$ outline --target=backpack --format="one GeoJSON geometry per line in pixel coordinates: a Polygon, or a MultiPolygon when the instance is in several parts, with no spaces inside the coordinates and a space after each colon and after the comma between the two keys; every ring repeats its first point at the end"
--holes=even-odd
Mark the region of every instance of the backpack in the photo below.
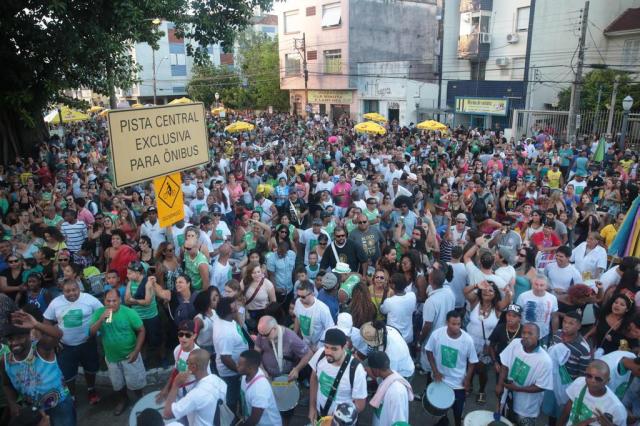
{"type": "MultiPolygon", "coordinates": [[[[349,380],[351,388],[353,389],[353,383],[357,367],[360,365],[360,361],[358,360],[352,355],[349,367],[349,380]]],[[[316,369],[317,367],[319,362],[325,357],[325,353],[323,351],[316,364],[316,369]]]]}
{"type": "Polygon", "coordinates": [[[489,216],[487,206],[486,200],[491,194],[485,194],[481,196],[474,195],[475,199],[471,211],[473,219],[479,222],[485,219],[489,216]]]}

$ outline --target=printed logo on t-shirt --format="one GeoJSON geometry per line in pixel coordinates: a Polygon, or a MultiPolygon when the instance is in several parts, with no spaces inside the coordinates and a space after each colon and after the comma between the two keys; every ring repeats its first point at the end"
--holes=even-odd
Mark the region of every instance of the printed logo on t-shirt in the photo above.
{"type": "Polygon", "coordinates": [[[454,348],[449,347],[445,345],[441,345],[441,362],[444,367],[455,368],[457,364],[458,350],[454,348]]]}
{"type": "Polygon", "coordinates": [[[176,368],[178,372],[183,372],[187,371],[187,363],[184,359],[180,358],[177,362],[176,364],[176,368]]]}
{"type": "Polygon", "coordinates": [[[321,372],[319,377],[318,380],[320,388],[321,394],[326,397],[328,398],[329,395],[333,385],[335,378],[331,376],[330,376],[324,372],[321,372]]]}
{"type": "Polygon", "coordinates": [[[216,232],[216,237],[215,242],[223,241],[223,231],[220,229],[216,229],[215,234],[216,232]]]}
{"type": "Polygon", "coordinates": [[[524,386],[525,382],[530,371],[531,367],[519,358],[517,356],[510,370],[509,377],[515,381],[519,386],[524,386]]]}
{"type": "Polygon", "coordinates": [[[310,336],[311,320],[311,318],[307,316],[303,315],[299,315],[299,319],[300,327],[301,331],[304,336],[310,336]]]}
{"type": "Polygon", "coordinates": [[[566,366],[562,365],[563,366],[559,366],[559,374],[561,381],[562,384],[565,385],[572,383],[573,380],[567,370],[566,366]]]}
{"type": "Polygon", "coordinates": [[[618,386],[615,390],[615,392],[614,392],[619,399],[622,400],[625,394],[628,387],[629,382],[627,381],[618,386]]]}
{"type": "Polygon", "coordinates": [[[588,419],[592,418],[594,416],[592,411],[582,402],[578,404],[573,404],[571,412],[571,420],[574,425],[588,419]]]}
{"type": "Polygon", "coordinates": [[[248,342],[239,324],[236,323],[236,328],[238,333],[242,339],[245,344],[248,344],[248,342]]]}
{"type": "Polygon", "coordinates": [[[81,327],[82,325],[83,314],[81,309],[70,309],[63,317],[63,324],[65,328],[70,328],[81,327]]]}

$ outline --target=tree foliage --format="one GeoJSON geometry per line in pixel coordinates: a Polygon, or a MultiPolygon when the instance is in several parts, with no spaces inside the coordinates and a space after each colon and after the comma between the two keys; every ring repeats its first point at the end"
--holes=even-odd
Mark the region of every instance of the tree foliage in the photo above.
{"type": "Polygon", "coordinates": [[[270,105],[276,110],[287,110],[289,106],[289,99],[288,92],[280,89],[279,80],[279,67],[278,44],[277,39],[272,39],[265,34],[252,31],[247,31],[238,37],[236,56],[237,63],[235,67],[206,65],[197,67],[187,87],[188,95],[195,100],[201,101],[208,105],[214,105],[216,92],[220,93],[220,101],[226,106],[236,109],[267,109],[270,105]]]}
{"type": "MultiPolygon", "coordinates": [[[[604,69],[606,70],[595,70],[591,71],[585,75],[579,110],[596,110],[598,103],[598,92],[601,91],[599,108],[602,110],[606,109],[610,109],[610,102],[614,84],[616,77],[620,78],[616,99],[615,110],[622,111],[622,100],[625,96],[630,95],[634,98],[634,110],[640,102],[640,85],[632,80],[627,73],[623,73],[619,71],[604,69]]],[[[569,110],[571,95],[571,86],[559,92],[558,96],[559,100],[559,109],[564,110],[569,110]]]]}
{"type": "Polygon", "coordinates": [[[42,113],[47,105],[58,100],[62,90],[83,87],[104,94],[112,93],[113,87],[129,88],[136,80],[137,69],[129,51],[136,42],[147,42],[155,46],[162,33],[157,31],[153,19],[161,18],[174,23],[177,36],[185,38],[187,54],[192,55],[198,65],[208,60],[206,46],[220,42],[224,46],[232,46],[235,35],[246,27],[256,6],[268,10],[273,0],[31,0],[27,1],[7,0],[0,2],[0,56],[4,70],[0,85],[0,143],[16,145],[35,141],[21,141],[23,134],[20,128],[42,126],[42,113]]]}

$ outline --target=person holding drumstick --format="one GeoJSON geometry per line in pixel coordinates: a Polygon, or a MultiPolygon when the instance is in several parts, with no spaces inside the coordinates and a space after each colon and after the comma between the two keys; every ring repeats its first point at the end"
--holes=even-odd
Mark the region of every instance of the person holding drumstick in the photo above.
{"type": "Polygon", "coordinates": [[[282,422],[273,391],[269,381],[260,368],[261,360],[260,353],[255,350],[246,350],[240,354],[237,366],[238,372],[243,376],[241,380],[242,402],[241,410],[244,420],[237,424],[243,426],[269,426],[282,424],[282,422]]]}
{"type": "MultiPolygon", "coordinates": [[[[467,391],[471,389],[471,383],[478,360],[477,353],[473,340],[469,334],[462,330],[462,314],[455,309],[448,312],[446,316],[446,326],[433,331],[425,347],[426,354],[433,373],[434,382],[443,382],[454,390],[455,401],[452,407],[456,426],[462,426],[462,415],[467,391]]],[[[448,425],[448,418],[444,415],[436,425],[448,425]]]]}

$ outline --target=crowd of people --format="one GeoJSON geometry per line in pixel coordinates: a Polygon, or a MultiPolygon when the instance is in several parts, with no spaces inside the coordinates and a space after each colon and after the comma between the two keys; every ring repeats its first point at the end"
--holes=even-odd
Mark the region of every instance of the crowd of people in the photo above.
{"type": "MultiPolygon", "coordinates": [[[[386,122],[387,135],[356,134],[348,117],[247,114],[208,118],[210,163],[182,173],[183,219],[168,227],[160,227],[152,183],[114,189],[109,176],[107,122],[98,115],[87,122],[64,125],[64,137],[54,136],[28,155],[0,168],[0,324],[5,343],[2,347],[3,413],[0,425],[77,425],[76,404],[84,399],[94,406],[106,396],[96,388],[96,374],[106,370],[118,401],[113,414],[118,417],[145,393],[148,375],[168,374],[169,378],[154,399],[162,408],[140,412],[137,424],[162,424],[162,418],[191,426],[219,424],[266,425],[291,424],[294,411],[278,393],[281,388],[309,388],[309,397],[292,402],[307,407],[310,424],[352,425],[369,405],[374,426],[423,424],[427,419],[408,410],[414,399],[428,405],[429,393],[413,384],[416,375],[425,375],[427,383],[445,383],[452,391],[449,417],[460,426],[469,398],[521,426],[535,425],[542,417],[551,425],[634,425],[639,415],[640,335],[640,260],[634,257],[612,258],[606,254],[638,192],[638,155],[596,135],[572,145],[542,127],[508,141],[500,131],[459,128],[433,133],[386,122]],[[254,132],[227,134],[223,126],[239,118],[256,124],[254,132]],[[488,383],[495,378],[496,405],[487,403],[488,383]],[[75,389],[80,366],[87,393],[75,389]],[[605,143],[606,153],[595,161],[597,144],[605,143]]],[[[446,414],[432,423],[449,424],[446,414]]]]}

